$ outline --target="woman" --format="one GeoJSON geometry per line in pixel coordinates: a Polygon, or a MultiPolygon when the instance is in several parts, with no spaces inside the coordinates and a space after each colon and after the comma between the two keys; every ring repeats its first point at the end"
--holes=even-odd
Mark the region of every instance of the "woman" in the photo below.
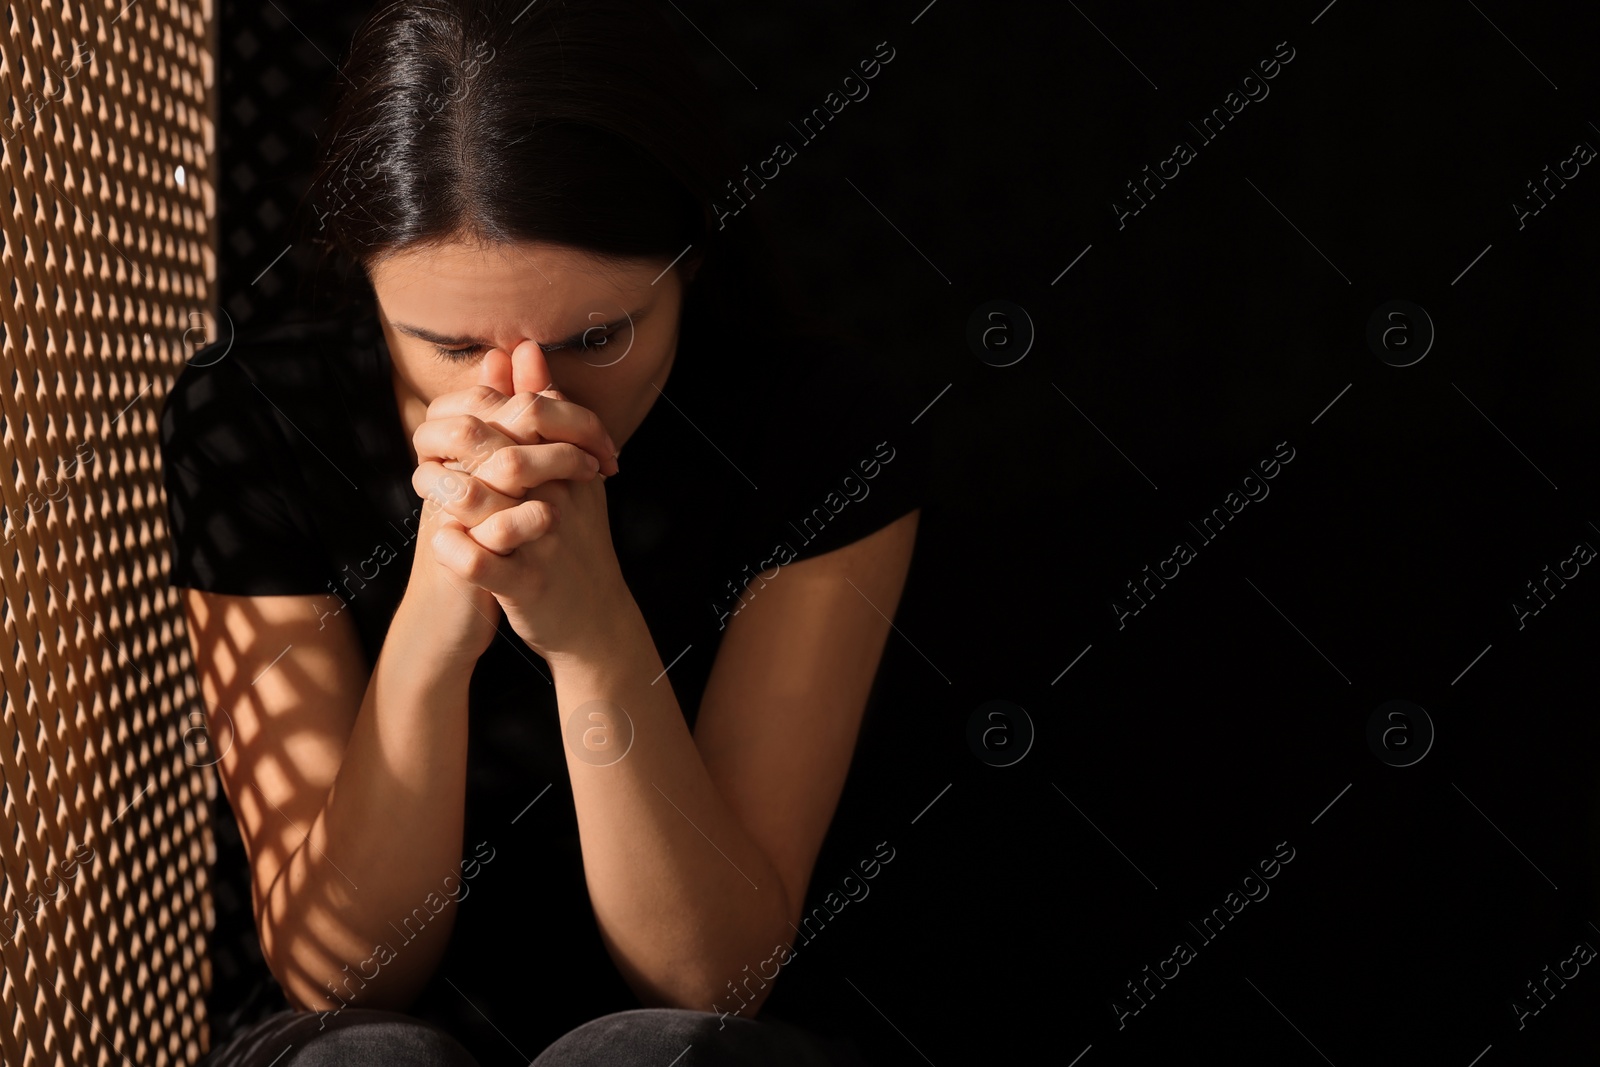
{"type": "Polygon", "coordinates": [[[863,355],[798,327],[764,283],[753,218],[721,219],[736,171],[702,118],[710,112],[658,7],[624,0],[421,0],[382,7],[356,36],[312,193],[316,235],[365,293],[352,312],[211,347],[177,378],[163,411],[163,457],[174,548],[171,584],[182,587],[220,777],[242,834],[267,993],[207,1067],[529,1063],[821,1064],[858,1062],[851,1044],[757,1013],[817,927],[803,907],[909,567],[919,510],[922,445],[863,355]]]}

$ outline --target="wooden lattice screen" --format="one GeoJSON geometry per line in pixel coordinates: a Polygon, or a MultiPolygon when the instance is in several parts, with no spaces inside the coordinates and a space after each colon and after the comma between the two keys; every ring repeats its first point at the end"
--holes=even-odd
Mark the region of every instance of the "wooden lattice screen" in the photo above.
{"type": "Polygon", "coordinates": [[[206,741],[192,730],[200,707],[178,590],[166,588],[168,548],[156,431],[161,402],[173,377],[209,332],[215,293],[213,174],[213,17],[211,0],[0,0],[0,76],[9,104],[0,132],[9,204],[3,209],[3,263],[12,298],[0,305],[5,366],[0,381],[0,585],[0,694],[4,816],[0,1002],[0,1062],[12,1065],[193,1064],[206,1046],[208,794],[214,787],[206,741]]]}

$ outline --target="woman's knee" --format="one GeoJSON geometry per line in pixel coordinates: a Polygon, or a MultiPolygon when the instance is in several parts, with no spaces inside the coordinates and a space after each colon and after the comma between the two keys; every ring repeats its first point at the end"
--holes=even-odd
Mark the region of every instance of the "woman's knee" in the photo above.
{"type": "Polygon", "coordinates": [[[559,1038],[533,1061],[532,1067],[608,1067],[618,1063],[654,1062],[675,1067],[832,1067],[832,1061],[813,1036],[795,1026],[771,1020],[752,1020],[689,1009],[643,1008],[612,1013],[587,1022],[559,1038]]]}
{"type": "Polygon", "coordinates": [[[422,1019],[399,1012],[350,1008],[335,1013],[294,1012],[275,1018],[226,1048],[217,1061],[219,1067],[256,1067],[270,1063],[277,1067],[480,1067],[464,1047],[445,1031],[422,1019]]]}

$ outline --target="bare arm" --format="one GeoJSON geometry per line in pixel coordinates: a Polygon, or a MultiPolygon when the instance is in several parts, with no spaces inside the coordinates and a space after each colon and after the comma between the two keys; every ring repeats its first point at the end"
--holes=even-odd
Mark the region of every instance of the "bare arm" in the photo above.
{"type": "Polygon", "coordinates": [[[189,627],[212,736],[219,752],[221,781],[235,810],[250,861],[254,909],[266,961],[293,1004],[306,1009],[339,1008],[345,1001],[365,1007],[404,1007],[419,993],[442,955],[455,919],[451,890],[460,885],[466,754],[467,688],[473,662],[441,648],[436,628],[410,595],[401,602],[370,676],[351,615],[328,596],[230,596],[186,590],[189,627]],[[374,953],[385,942],[393,953],[374,953]]]}
{"type": "Polygon", "coordinates": [[[588,650],[550,659],[563,723],[595,700],[623,708],[635,734],[624,756],[611,763],[590,763],[570,733],[567,754],[590,895],[605,944],[626,981],[644,1004],[754,1014],[770,992],[770,982],[745,985],[793,934],[818,853],[848,772],[862,715],[909,568],[919,514],[913,512],[853,544],[789,566],[728,624],[691,736],[638,608],[620,613],[605,638],[588,650]]]}
{"type": "MultiPolygon", "coordinates": [[[[291,1001],[302,1008],[405,1008],[415,999],[441,960],[455,923],[455,905],[478,861],[463,859],[469,682],[477,660],[492,641],[503,612],[492,593],[451,576],[434,552],[438,534],[464,530],[450,510],[470,509],[479,518],[520,504],[523,496],[498,493],[459,473],[513,439],[475,418],[428,422],[420,399],[396,382],[402,424],[413,428],[413,488],[422,503],[409,580],[374,665],[367,665],[353,620],[333,596],[231,596],[187,591],[190,632],[213,738],[224,754],[218,767],[238,819],[251,866],[253,902],[265,959],[291,1001]]],[[[530,485],[549,478],[593,478],[583,451],[568,443],[537,445],[530,485]]],[[[436,398],[434,405],[475,398],[486,416],[530,406],[481,386],[436,398]]],[[[566,435],[614,461],[597,419],[566,435]]],[[[510,356],[497,350],[484,361],[481,380],[509,386],[510,356]]],[[[556,436],[563,431],[559,417],[545,427],[556,436]]]]}

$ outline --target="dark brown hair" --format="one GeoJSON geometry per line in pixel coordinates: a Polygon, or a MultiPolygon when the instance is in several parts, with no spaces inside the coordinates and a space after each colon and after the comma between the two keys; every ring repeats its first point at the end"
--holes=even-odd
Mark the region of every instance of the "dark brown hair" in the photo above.
{"type": "Polygon", "coordinates": [[[730,318],[794,331],[813,322],[796,304],[788,275],[771,249],[759,213],[721,228],[712,208],[720,186],[736,173],[716,108],[661,5],[638,0],[392,0],[379,6],[358,31],[340,74],[338,101],[325,133],[303,220],[339,278],[370,294],[364,270],[390,252],[459,236],[494,241],[529,240],[563,245],[613,260],[658,257],[699,268],[685,302],[684,331],[703,318],[725,325],[730,318]]]}

